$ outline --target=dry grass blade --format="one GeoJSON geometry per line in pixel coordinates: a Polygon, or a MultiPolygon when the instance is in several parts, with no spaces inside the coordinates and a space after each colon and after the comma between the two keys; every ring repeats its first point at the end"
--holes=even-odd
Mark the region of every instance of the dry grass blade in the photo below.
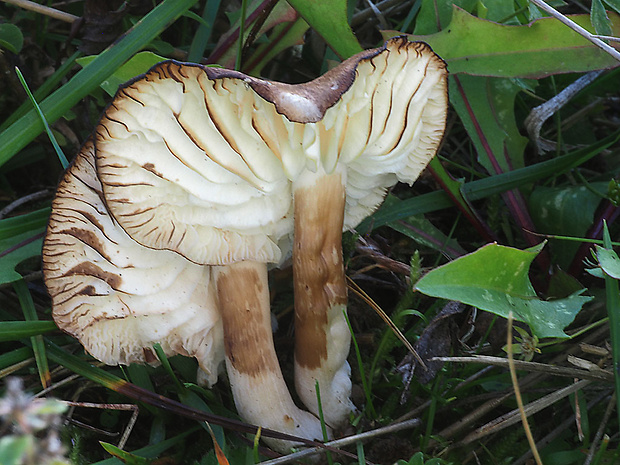
{"type": "MultiPolygon", "coordinates": [[[[355,443],[383,435],[392,433],[406,429],[416,427],[420,425],[420,421],[418,418],[397,423],[370,431],[346,437],[345,438],[325,443],[325,447],[336,448],[343,447],[355,443]]],[[[260,462],[264,465],[279,465],[296,461],[302,458],[310,456],[328,450],[324,448],[315,447],[307,449],[282,457],[264,462],[260,462]]],[[[370,461],[366,461],[367,465],[372,465],[370,461]]]]}
{"type": "Polygon", "coordinates": [[[426,370],[426,365],[422,359],[411,344],[402,333],[398,327],[394,324],[386,313],[381,309],[379,305],[374,302],[352,279],[347,276],[348,287],[359,297],[363,300],[378,314],[394,333],[403,344],[416,359],[421,366],[426,370]]]}
{"type": "Polygon", "coordinates": [[[511,311],[508,318],[507,337],[507,350],[511,379],[520,416],[526,436],[535,460],[538,465],[542,465],[542,462],[529,426],[528,420],[526,415],[520,390],[514,360],[512,346],[513,339],[512,335],[513,331],[513,315],[511,311]]]}
{"type": "MultiPolygon", "coordinates": [[[[531,362],[515,360],[514,365],[517,369],[530,372],[538,372],[550,375],[609,382],[613,381],[613,375],[609,372],[601,369],[597,370],[587,370],[558,366],[535,362],[531,362]]],[[[435,360],[445,362],[468,363],[482,363],[502,367],[509,367],[509,360],[499,357],[475,355],[470,357],[435,357],[430,360],[435,360]]]]}
{"type": "Polygon", "coordinates": [[[33,11],[50,17],[65,22],[72,23],[80,18],[72,14],[68,13],[27,0],[1,0],[7,3],[12,4],[27,10],[33,11]]]}
{"type": "MultiPolygon", "coordinates": [[[[519,409],[516,409],[491,421],[472,432],[455,446],[462,446],[470,443],[488,435],[502,430],[521,421],[519,409]]],[[[523,407],[526,416],[532,415],[538,412],[560,400],[589,385],[592,381],[588,380],[581,380],[571,385],[561,389],[530,403],[523,407]]]]}
{"type": "Polygon", "coordinates": [[[119,449],[123,449],[136,422],[139,414],[139,407],[134,404],[120,404],[98,403],[83,402],[61,401],[63,403],[71,407],[72,407],[71,412],[76,408],[90,408],[110,410],[132,411],[132,414],[119,441],[118,446],[119,449]]]}

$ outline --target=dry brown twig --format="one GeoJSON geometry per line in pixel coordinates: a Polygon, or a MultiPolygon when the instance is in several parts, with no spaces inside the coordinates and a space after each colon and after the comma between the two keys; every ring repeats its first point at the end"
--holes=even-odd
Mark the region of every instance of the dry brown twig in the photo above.
{"type": "Polygon", "coordinates": [[[81,18],[72,14],[68,13],[49,7],[45,6],[29,0],[2,0],[3,2],[14,5],[27,10],[36,12],[55,19],[66,22],[71,23],[81,18]]]}

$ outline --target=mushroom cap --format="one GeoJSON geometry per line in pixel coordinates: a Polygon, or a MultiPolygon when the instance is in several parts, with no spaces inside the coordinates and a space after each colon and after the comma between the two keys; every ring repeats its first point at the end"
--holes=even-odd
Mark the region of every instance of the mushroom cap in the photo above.
{"type": "Polygon", "coordinates": [[[316,80],[295,86],[258,79],[234,71],[169,61],[161,63],[120,89],[95,130],[96,165],[109,211],[131,238],[149,248],[176,251],[195,263],[222,265],[244,260],[278,263],[289,253],[291,243],[294,183],[306,172],[345,172],[347,207],[343,228],[353,228],[382,202],[387,188],[399,181],[412,183],[437,151],[445,126],[447,107],[446,65],[426,44],[395,37],[382,47],[357,54],[316,80]]]}
{"type": "Polygon", "coordinates": [[[157,359],[151,348],[159,342],[167,355],[179,354],[196,357],[210,385],[217,380],[218,367],[224,360],[223,330],[215,301],[210,269],[193,263],[173,252],[146,248],[131,239],[110,215],[104,203],[100,182],[96,174],[93,143],[88,140],[59,184],[43,248],[43,269],[45,281],[53,304],[53,317],[60,328],[79,339],[90,354],[107,364],[156,363],[157,359]]]}

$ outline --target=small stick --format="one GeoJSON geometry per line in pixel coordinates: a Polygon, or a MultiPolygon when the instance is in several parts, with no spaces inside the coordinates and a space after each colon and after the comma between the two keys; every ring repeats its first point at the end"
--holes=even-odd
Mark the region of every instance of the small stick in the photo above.
{"type": "MultiPolygon", "coordinates": [[[[325,443],[325,446],[333,447],[337,448],[378,436],[395,432],[405,429],[419,426],[421,422],[416,418],[366,432],[325,443]]],[[[264,462],[261,462],[261,465],[279,465],[298,460],[304,457],[318,453],[323,452],[326,448],[313,447],[289,455],[264,462]]]]}
{"type": "Polygon", "coordinates": [[[72,14],[68,13],[49,7],[39,4],[29,0],[1,0],[6,3],[15,5],[22,8],[27,10],[36,12],[64,22],[72,23],[80,18],[72,14]]]}
{"type": "Polygon", "coordinates": [[[128,423],[125,428],[117,447],[123,449],[134,426],[137,420],[139,412],[139,407],[134,404],[117,404],[101,403],[79,402],[67,401],[61,400],[61,402],[72,407],[78,407],[102,409],[132,411],[132,415],[128,423]]]}

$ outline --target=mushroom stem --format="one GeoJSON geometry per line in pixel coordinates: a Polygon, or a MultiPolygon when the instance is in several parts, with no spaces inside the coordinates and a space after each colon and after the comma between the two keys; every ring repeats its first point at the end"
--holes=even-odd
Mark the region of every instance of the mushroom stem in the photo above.
{"type": "Polygon", "coordinates": [[[350,334],[345,317],[347,295],[342,252],[342,236],[345,202],[345,174],[338,172],[331,174],[307,172],[295,184],[293,265],[295,302],[295,378],[297,393],[311,412],[317,415],[319,410],[316,387],[318,381],[324,418],[327,424],[333,427],[341,426],[355,408],[349,398],[351,390],[350,368],[346,360],[349,352],[350,334]]]}
{"type": "MultiPolygon", "coordinates": [[[[216,280],[218,303],[223,323],[227,371],[236,407],[240,415],[245,421],[267,428],[312,440],[322,440],[321,424],[315,416],[300,409],[294,404],[283,378],[275,351],[272,334],[267,269],[265,264],[252,261],[243,261],[224,266],[213,266],[213,272],[216,280]]],[[[272,448],[284,452],[296,444],[288,441],[265,439],[272,448]]]]}

